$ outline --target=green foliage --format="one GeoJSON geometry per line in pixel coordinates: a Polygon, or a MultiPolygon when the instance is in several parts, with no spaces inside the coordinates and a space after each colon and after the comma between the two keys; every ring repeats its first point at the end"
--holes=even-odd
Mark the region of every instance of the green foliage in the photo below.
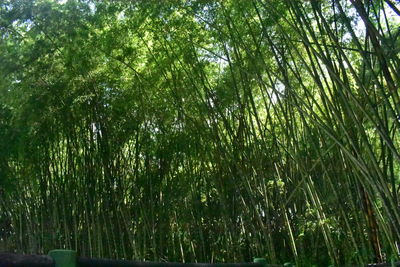
{"type": "Polygon", "coordinates": [[[45,253],[52,248],[70,248],[88,256],[165,261],[251,261],[253,257],[266,257],[269,263],[296,262],[297,266],[358,264],[398,257],[397,245],[400,240],[399,188],[400,150],[399,133],[399,20],[395,13],[399,6],[385,1],[247,1],[108,1],[86,0],[74,1],[21,0],[0,2],[0,182],[0,248],[30,253],[45,253]]]}

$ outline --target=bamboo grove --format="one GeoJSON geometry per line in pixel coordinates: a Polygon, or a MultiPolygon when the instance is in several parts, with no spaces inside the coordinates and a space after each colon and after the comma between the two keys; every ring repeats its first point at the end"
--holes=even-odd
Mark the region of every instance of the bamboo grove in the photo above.
{"type": "Polygon", "coordinates": [[[297,266],[359,264],[397,259],[400,234],[399,192],[400,186],[400,92],[400,5],[391,0],[267,0],[236,0],[214,1],[200,0],[130,1],[70,0],[4,0],[0,6],[0,249],[28,253],[45,253],[52,248],[71,248],[86,256],[146,260],[196,262],[251,261],[252,257],[265,257],[271,263],[296,262],[297,266]]]}

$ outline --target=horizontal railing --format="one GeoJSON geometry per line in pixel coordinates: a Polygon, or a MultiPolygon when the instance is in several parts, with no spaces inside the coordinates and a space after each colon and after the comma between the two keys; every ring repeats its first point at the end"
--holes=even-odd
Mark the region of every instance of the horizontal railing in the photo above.
{"type": "MultiPolygon", "coordinates": [[[[255,258],[254,262],[240,263],[187,263],[165,262],[145,262],[122,260],[100,259],[84,257],[78,257],[76,251],[70,250],[51,250],[48,255],[23,255],[8,253],[0,253],[0,267],[69,267],[296,267],[290,263],[286,263],[283,265],[268,264],[264,258],[255,258]]],[[[399,262],[383,263],[366,265],[366,267],[400,267],[400,260],[399,262]]],[[[355,267],[361,267],[359,266],[352,266],[355,267]]]]}
{"type": "Polygon", "coordinates": [[[34,267],[107,267],[177,267],[285,267],[292,267],[292,263],[286,263],[283,265],[278,265],[268,264],[264,258],[255,258],[254,262],[242,263],[185,263],[163,262],[145,262],[122,260],[100,259],[84,257],[78,257],[76,251],[70,250],[51,250],[48,255],[22,255],[6,253],[0,253],[0,267],[23,267],[27,266],[34,267]]]}

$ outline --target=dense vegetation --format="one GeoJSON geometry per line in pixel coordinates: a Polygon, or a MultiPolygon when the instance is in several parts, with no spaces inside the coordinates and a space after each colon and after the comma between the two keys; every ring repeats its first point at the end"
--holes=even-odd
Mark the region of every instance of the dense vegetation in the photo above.
{"type": "Polygon", "coordinates": [[[253,256],[266,257],[270,263],[295,262],[300,266],[375,262],[397,257],[400,238],[399,192],[400,188],[400,58],[400,5],[392,0],[326,0],[322,1],[280,0],[212,0],[128,1],[73,0],[64,1],[36,0],[2,0],[0,8],[0,249],[29,253],[44,253],[53,248],[74,248],[82,255],[117,258],[165,261],[250,261],[253,256]]]}

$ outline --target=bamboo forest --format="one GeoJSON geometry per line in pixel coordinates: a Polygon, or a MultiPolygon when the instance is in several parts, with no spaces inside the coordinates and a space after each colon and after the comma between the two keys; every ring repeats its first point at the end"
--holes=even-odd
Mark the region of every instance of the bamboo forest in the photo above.
{"type": "Polygon", "coordinates": [[[400,3],[395,0],[138,0],[1,0],[0,6],[0,250],[17,253],[44,254],[55,248],[75,250],[83,256],[161,262],[249,262],[255,257],[263,257],[271,264],[294,263],[298,266],[346,266],[400,260],[400,3]]]}

